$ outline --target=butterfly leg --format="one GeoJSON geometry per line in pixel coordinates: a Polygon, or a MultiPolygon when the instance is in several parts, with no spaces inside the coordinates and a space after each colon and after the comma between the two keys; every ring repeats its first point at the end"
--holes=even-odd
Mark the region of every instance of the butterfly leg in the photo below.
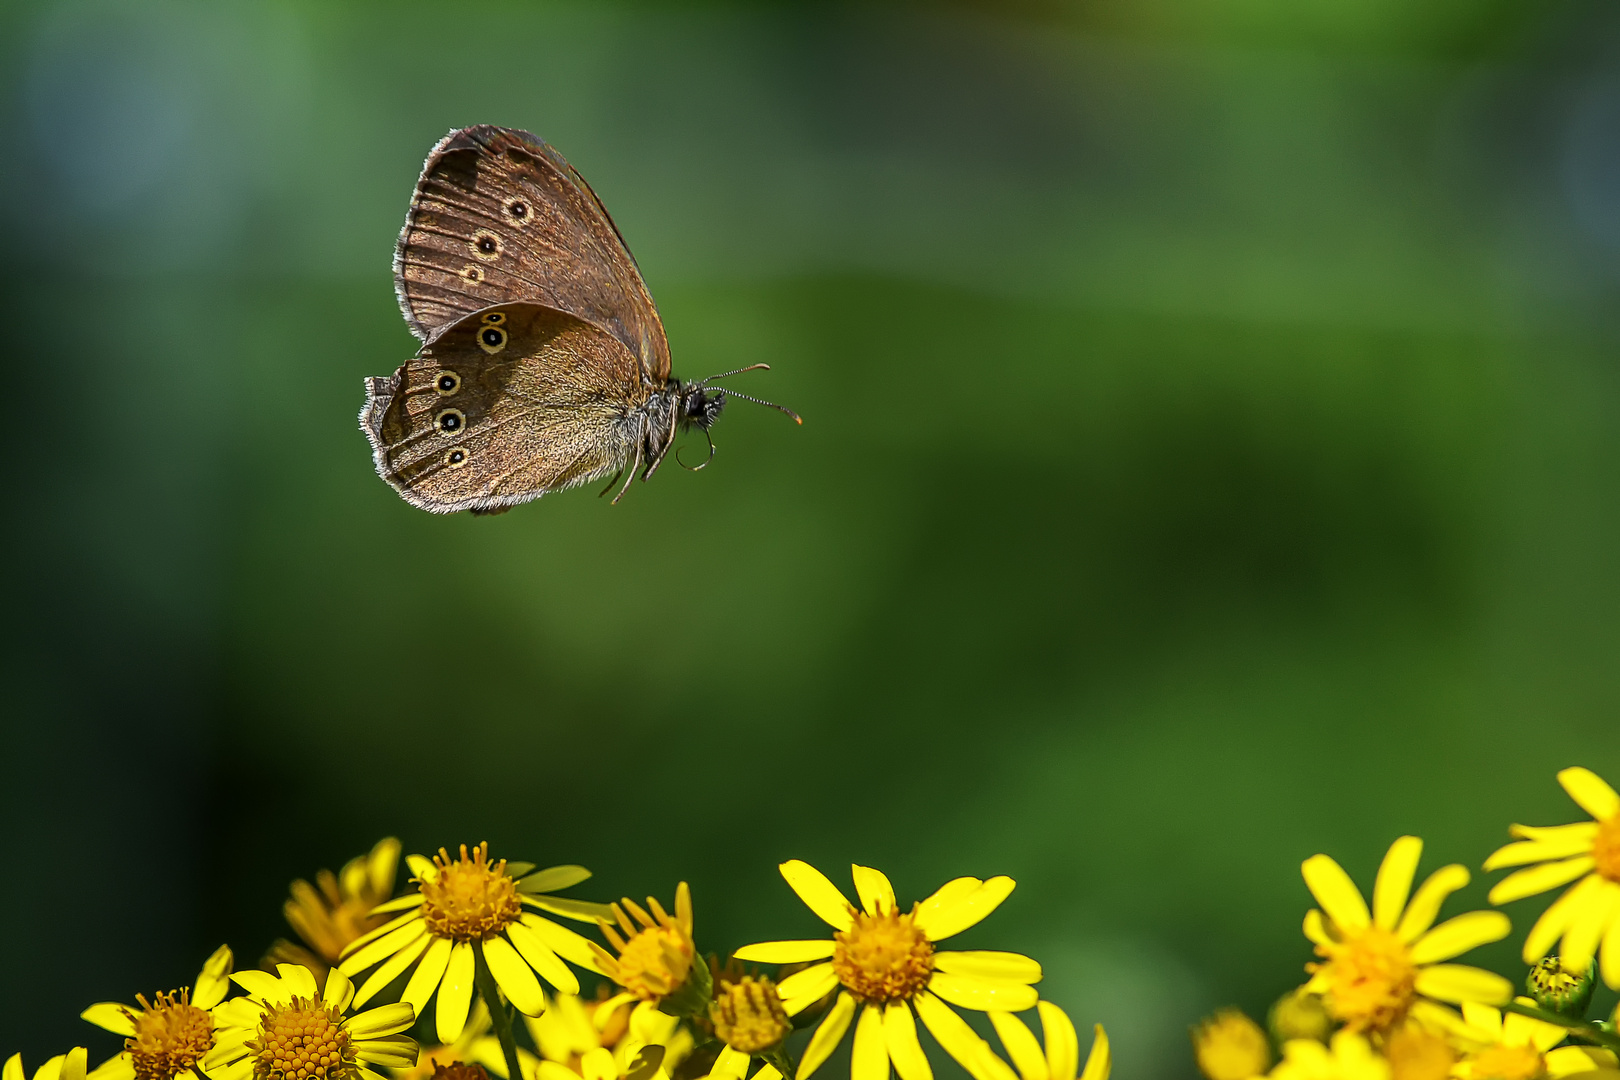
{"type": "Polygon", "coordinates": [[[635,478],[636,472],[642,461],[641,448],[638,441],[634,462],[629,466],[624,483],[616,496],[611,500],[611,504],[616,505],[628,489],[635,478]]]}
{"type": "Polygon", "coordinates": [[[609,480],[606,486],[599,493],[598,498],[606,496],[614,487],[618,482],[624,471],[621,467],[609,480]]]}

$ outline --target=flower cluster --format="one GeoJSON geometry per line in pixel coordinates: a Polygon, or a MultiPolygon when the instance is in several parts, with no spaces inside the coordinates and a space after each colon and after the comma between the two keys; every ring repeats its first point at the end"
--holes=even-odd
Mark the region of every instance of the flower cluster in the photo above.
{"type": "MultiPolygon", "coordinates": [[[[277,940],[256,970],[236,970],[234,953],[224,945],[208,958],[190,986],[89,1006],[82,1018],[124,1039],[121,1049],[92,1069],[84,1047],[42,1064],[31,1080],[489,1080],[808,1080],[848,1041],[851,1080],[933,1080],[922,1031],[976,1080],[1108,1080],[1109,1044],[1099,1025],[1083,1065],[1076,1028],[1058,1006],[1040,999],[1041,966],[1017,952],[943,950],[939,944],[986,919],[1012,894],[1010,877],[958,877],[906,909],[881,871],[853,865],[854,903],[817,869],[795,859],[779,867],[789,886],[832,931],[826,939],[770,941],[738,950],[728,961],[698,950],[692,890],[681,881],[668,908],[656,898],[600,903],[562,894],[591,878],[583,866],[537,866],[493,857],[485,843],[404,859],[412,876],[395,896],[401,846],[390,837],[341,869],[294,882],[283,912],[299,941],[277,940]],[[1018,1014],[1038,1016],[1040,1036],[1018,1014]],[[581,987],[597,976],[593,995],[581,987]]],[[[28,1080],[14,1055],[2,1080],[28,1080]]]]}
{"type": "Polygon", "coordinates": [[[1370,901],[1333,858],[1319,853],[1302,864],[1303,882],[1317,905],[1306,912],[1302,929],[1317,958],[1304,966],[1309,979],[1277,1001],[1269,1014],[1269,1033],[1236,1009],[1221,1010],[1192,1030],[1197,1066],[1211,1080],[1560,1080],[1565,1077],[1620,1080],[1619,1008],[1609,1019],[1587,1020],[1595,982],[1620,990],[1620,794],[1585,768],[1568,768],[1557,775],[1565,791],[1593,820],[1555,827],[1510,826],[1514,840],[1485,859],[1484,870],[1520,867],[1494,884],[1487,899],[1498,906],[1570,885],[1538,918],[1523,943],[1522,959],[1533,965],[1521,996],[1503,975],[1454,961],[1476,947],[1502,940],[1513,932],[1508,915],[1494,909],[1467,912],[1438,921],[1447,899],[1470,882],[1470,872],[1459,863],[1440,867],[1412,889],[1424,846],[1417,837],[1402,836],[1389,847],[1373,882],[1370,901]]]}

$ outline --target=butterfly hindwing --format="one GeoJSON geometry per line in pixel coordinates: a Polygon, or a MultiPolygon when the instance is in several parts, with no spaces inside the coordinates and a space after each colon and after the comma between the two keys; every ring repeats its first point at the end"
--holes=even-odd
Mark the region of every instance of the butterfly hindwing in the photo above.
{"type": "Polygon", "coordinates": [[[550,146],[528,132],[483,125],[451,132],[432,149],[417,185],[395,255],[396,291],[411,331],[426,342],[468,314],[502,302],[525,300],[552,307],[605,329],[622,343],[652,379],[660,383],[670,374],[668,346],[654,303],[616,226],[584,180],[550,146]]]}
{"type": "Polygon", "coordinates": [[[561,310],[534,303],[508,303],[475,312],[446,327],[390,378],[369,379],[361,424],[371,442],[378,473],[415,506],[432,511],[495,510],[609,475],[623,467],[634,452],[638,429],[631,416],[647,399],[639,361],[613,334],[561,310]]]}

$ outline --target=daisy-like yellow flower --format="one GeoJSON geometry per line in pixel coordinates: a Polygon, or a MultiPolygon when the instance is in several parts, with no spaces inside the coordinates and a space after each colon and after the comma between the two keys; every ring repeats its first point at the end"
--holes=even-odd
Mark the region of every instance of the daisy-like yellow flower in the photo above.
{"type": "Polygon", "coordinates": [[[1469,882],[1468,870],[1454,863],[1431,874],[1414,895],[1409,891],[1423,846],[1418,837],[1404,836],[1392,843],[1377,873],[1371,913],[1360,891],[1334,859],[1318,853],[1301,866],[1305,882],[1321,908],[1307,912],[1303,930],[1324,962],[1306,965],[1312,976],[1303,989],[1322,995],[1329,1014],[1353,1032],[1388,1031],[1410,1016],[1445,1023],[1456,1015],[1434,1002],[1504,1004],[1512,997],[1512,985],[1499,975],[1471,966],[1442,963],[1480,945],[1499,940],[1511,931],[1509,920],[1498,911],[1475,911],[1432,925],[1445,898],[1469,882]]]}
{"type": "Polygon", "coordinates": [[[154,995],[150,1001],[143,995],[137,995],[138,1007],[108,1002],[94,1004],[81,1013],[82,1018],[106,1030],[125,1036],[124,1050],[97,1067],[90,1075],[97,1080],[169,1080],[183,1072],[191,1072],[215,1044],[215,1027],[210,1011],[226,997],[233,960],[229,947],[222,946],[206,960],[192,987],[154,995]]]}
{"type": "Polygon", "coordinates": [[[540,1057],[534,1076],[540,1080],[610,1080],[635,1074],[638,1079],[656,1057],[649,1076],[664,1080],[691,1052],[694,1042],[691,1032],[675,1017],[662,1012],[651,1002],[628,1003],[622,996],[592,1002],[571,994],[557,994],[551,998],[550,1007],[538,1017],[524,1019],[540,1057]]]}
{"type": "Polygon", "coordinates": [[[1289,1040],[1283,1047],[1283,1060],[1277,1064],[1269,1075],[1274,1080],[1390,1080],[1389,1062],[1375,1052],[1365,1037],[1350,1030],[1341,1030],[1335,1034],[1327,1045],[1312,1039],[1289,1040]]]}
{"type": "Polygon", "coordinates": [[[0,1080],[85,1080],[87,1065],[87,1048],[77,1047],[63,1055],[57,1055],[48,1059],[29,1078],[23,1068],[20,1054],[12,1054],[0,1069],[0,1080]]]}
{"type": "Polygon", "coordinates": [[[338,970],[330,971],[323,990],[317,987],[314,974],[304,967],[280,964],[276,975],[260,971],[239,971],[230,977],[248,992],[213,1009],[217,1043],[201,1065],[212,1080],[386,1080],[369,1066],[404,1068],[417,1064],[418,1048],[416,1041],[403,1033],[416,1021],[411,1005],[401,1002],[350,1015],[355,994],[352,982],[338,970]]]}
{"type": "Polygon", "coordinates": [[[806,1047],[798,1069],[798,1080],[806,1080],[834,1051],[853,1022],[856,1026],[851,1069],[852,1080],[884,1080],[891,1060],[903,1080],[931,1080],[933,1074],[917,1037],[915,1020],[918,1016],[935,1038],[976,1080],[995,1080],[984,1063],[983,1041],[949,1005],[975,1010],[1015,1012],[1035,1007],[1041,968],[1033,959],[1014,953],[936,951],[936,943],[976,925],[1004,901],[1016,884],[1009,877],[954,879],[906,913],[899,911],[891,884],[879,870],[853,865],[854,884],[863,906],[858,910],[824,875],[803,861],[793,860],[780,865],[782,875],[809,909],[834,929],[831,939],[768,942],[747,946],[734,954],[743,961],[783,964],[821,961],[783,980],[778,987],[787,1015],[795,1015],[841,986],[841,991],[806,1047]]]}
{"type": "Polygon", "coordinates": [[[1079,1048],[1077,1034],[1068,1016],[1052,1003],[1042,1001],[1037,1007],[1042,1026],[1045,1045],[1044,1050],[1022,1019],[1012,1013],[991,1011],[989,1015],[998,1036],[1017,1070],[1016,1075],[991,1051],[987,1059],[993,1072],[1008,1080],[1078,1080],[1094,1080],[1108,1080],[1111,1072],[1111,1054],[1109,1041],[1101,1024],[1094,1026],[1094,1039],[1083,1069],[1079,1069],[1079,1048]]]}
{"type": "Polygon", "coordinates": [[[322,980],[328,967],[336,965],[346,946],[387,920],[371,912],[393,895],[401,846],[399,841],[391,836],[378,842],[369,853],[348,861],[336,875],[324,868],[317,873],[314,886],[300,878],[290,885],[290,898],[282,905],[286,920],[304,944],[279,939],[273,942],[265,957],[267,971],[279,962],[306,965],[322,980]]]}
{"type": "Polygon", "coordinates": [[[531,864],[490,863],[486,844],[480,844],[470,852],[464,844],[457,859],[442,849],[432,861],[414,854],[408,858],[418,890],[375,907],[372,914],[404,913],[347,945],[337,969],[350,978],[377,965],[356,994],[356,1004],[364,1004],[402,973],[415,966],[402,997],[421,1015],[437,992],[436,1033],[440,1043],[454,1043],[466,1024],[474,989],[475,949],[480,951],[498,987],[523,1015],[538,1015],[545,1009],[545,996],[536,975],[563,993],[578,993],[578,980],[561,957],[594,972],[597,962],[587,939],[548,919],[524,910],[525,906],[590,923],[613,914],[609,906],[547,895],[586,880],[591,874],[583,867],[568,865],[534,871],[531,864]]]}
{"type": "Polygon", "coordinates": [[[1584,767],[1562,769],[1556,777],[1572,800],[1593,817],[1592,821],[1553,827],[1510,826],[1510,833],[1520,839],[1497,850],[1484,863],[1486,871],[1512,866],[1525,866],[1496,883],[1488,897],[1493,904],[1503,904],[1576,882],[1541,915],[1526,937],[1522,955],[1526,963],[1535,963],[1562,940],[1559,955],[1566,969],[1584,971],[1601,948],[1600,973],[1610,988],[1620,988],[1620,795],[1605,781],[1584,767]]]}
{"type": "Polygon", "coordinates": [[[688,884],[682,881],[677,887],[674,917],[670,916],[654,897],[647,897],[648,911],[626,897],[610,906],[612,923],[607,917],[597,920],[601,931],[619,955],[615,956],[593,942],[589,943],[598,969],[624,989],[615,1002],[638,1000],[656,1004],[678,991],[686,982],[696,956],[693,934],[693,908],[688,884]]]}
{"type": "MultiPolygon", "coordinates": [[[[1465,1002],[1462,1007],[1467,1030],[1461,1033],[1463,1041],[1474,1043],[1469,1052],[1451,1071],[1456,1080],[1556,1080],[1578,1074],[1590,1074],[1592,1080],[1616,1080],[1620,1075],[1613,1052],[1599,1048],[1573,1045],[1553,1049],[1570,1034],[1565,1028],[1515,1013],[1508,1013],[1486,1006],[1465,1002]]],[[[1529,998],[1520,998],[1519,1004],[1534,1005],[1529,998]]]]}

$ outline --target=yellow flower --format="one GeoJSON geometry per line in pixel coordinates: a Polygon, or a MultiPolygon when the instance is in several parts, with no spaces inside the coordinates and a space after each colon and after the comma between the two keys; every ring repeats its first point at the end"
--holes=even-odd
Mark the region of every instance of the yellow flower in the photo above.
{"type": "Polygon", "coordinates": [[[211,1080],[358,1080],[385,1080],[368,1065],[405,1068],[418,1062],[418,1044],[404,1033],[415,1021],[415,1012],[404,1001],[347,1016],[355,997],[353,983],[339,971],[330,971],[323,991],[318,989],[312,972],[300,966],[278,965],[278,976],[260,971],[236,972],[231,978],[248,992],[213,1009],[218,1042],[201,1065],[211,1080]]]}
{"type": "Polygon", "coordinates": [[[534,1076],[540,1080],[608,1080],[633,1074],[639,1079],[651,1063],[650,1077],[661,1080],[692,1052],[693,1036],[676,1017],[660,1012],[651,1002],[639,1002],[633,1007],[620,996],[590,1003],[572,994],[555,994],[549,1008],[538,1017],[524,1019],[540,1057],[534,1076]]]}
{"type": "Polygon", "coordinates": [[[1074,1026],[1066,1014],[1052,1003],[1043,1001],[1036,1006],[1042,1023],[1045,1045],[1043,1049],[1022,1019],[1010,1012],[991,1011],[989,1015],[993,1026],[1017,1069],[1016,1074],[986,1046],[987,1062],[993,1075],[1006,1080],[1076,1080],[1077,1072],[1080,1080],[1108,1080],[1111,1072],[1111,1054],[1109,1042],[1102,1025],[1094,1025],[1094,1040],[1083,1069],[1079,1070],[1078,1039],[1074,1026]]]}
{"type": "Polygon", "coordinates": [[[214,1023],[210,1011],[223,1000],[228,990],[233,958],[229,947],[222,946],[206,961],[193,986],[168,993],[156,993],[152,1002],[137,994],[138,1007],[106,1002],[92,1005],[81,1013],[82,1018],[106,1030],[125,1036],[124,1050],[102,1064],[90,1075],[97,1080],[169,1080],[181,1073],[190,1073],[215,1043],[214,1023]]]}
{"type": "Polygon", "coordinates": [[[953,879],[906,914],[899,911],[890,881],[880,871],[857,865],[851,868],[862,908],[857,910],[823,874],[800,860],[781,863],[781,873],[808,908],[835,929],[831,939],[769,942],[747,946],[734,954],[745,961],[782,964],[821,961],[781,981],[778,989],[787,1014],[796,1015],[837,988],[843,987],[804,1051],[796,1080],[806,1080],[834,1051],[853,1021],[856,1027],[851,1068],[851,1080],[884,1080],[891,1060],[903,1080],[931,1080],[932,1073],[917,1037],[914,1017],[920,1017],[933,1036],[977,1080],[993,1080],[982,1058],[984,1041],[946,1003],[969,1009],[1014,1012],[1034,1007],[1042,969],[1033,959],[1011,952],[936,952],[935,944],[978,923],[1004,901],[1016,884],[1008,877],[953,879]]]}
{"type": "Polygon", "coordinates": [[[267,970],[276,963],[301,964],[316,972],[318,979],[324,979],[326,968],[336,965],[345,947],[386,920],[372,913],[375,907],[392,897],[401,845],[397,839],[389,837],[378,842],[369,853],[348,861],[336,875],[324,868],[316,874],[315,886],[302,879],[293,882],[283,908],[285,919],[308,948],[283,939],[276,940],[265,955],[267,970]]]}
{"type": "Polygon", "coordinates": [[[1271,1080],[1390,1080],[1389,1063],[1374,1052],[1364,1036],[1348,1030],[1340,1030],[1327,1046],[1313,1039],[1290,1040],[1283,1045],[1283,1059],[1270,1073],[1271,1080]]]}
{"type": "Polygon", "coordinates": [[[1565,969],[1584,972],[1601,945],[1600,971],[1607,985],[1620,989],[1620,797],[1610,785],[1586,768],[1564,768],[1556,777],[1570,797],[1595,820],[1547,828],[1512,825],[1509,832],[1520,839],[1497,850],[1484,863],[1486,871],[1511,866],[1526,866],[1497,882],[1488,896],[1492,904],[1503,904],[1546,891],[1580,879],[1544,912],[1527,936],[1522,954],[1526,964],[1538,961],[1561,939],[1560,957],[1565,969]]]}
{"type": "Polygon", "coordinates": [[[1303,930],[1325,962],[1306,965],[1313,976],[1303,989],[1322,995],[1329,1013],[1353,1032],[1391,1030],[1409,1015],[1443,1021],[1455,1015],[1433,1002],[1503,1004],[1512,997],[1512,985],[1502,977],[1472,966],[1441,963],[1473,948],[1508,936],[1511,924],[1501,912],[1477,911],[1457,916],[1437,926],[1432,925],[1445,898],[1469,882],[1468,870],[1455,864],[1437,870],[1410,896],[1411,885],[1423,844],[1417,837],[1403,836],[1391,845],[1377,873],[1371,914],[1361,893],[1334,859],[1318,853],[1301,866],[1305,882],[1322,909],[1307,912],[1303,930]]]}
{"type": "Polygon", "coordinates": [[[684,986],[695,957],[692,902],[687,882],[680,882],[676,894],[676,913],[672,918],[654,898],[647,897],[651,914],[626,897],[618,904],[610,905],[612,918],[623,933],[623,937],[606,918],[598,919],[599,928],[618,953],[617,958],[593,942],[590,947],[600,970],[624,989],[623,999],[658,1003],[684,986]]]}
{"type": "MultiPolygon", "coordinates": [[[[1555,1080],[1577,1074],[1590,1074],[1593,1080],[1612,1080],[1619,1076],[1614,1053],[1600,1048],[1574,1045],[1553,1049],[1570,1033],[1564,1028],[1515,1013],[1506,1013],[1487,1006],[1463,1003],[1463,1016],[1468,1028],[1462,1038],[1476,1045],[1451,1072],[1459,1080],[1555,1080]]],[[[1520,998],[1520,1004],[1531,1005],[1530,999],[1520,998]]]]}
{"type": "Polygon", "coordinates": [[[550,920],[523,910],[524,905],[589,923],[612,913],[608,906],[546,895],[588,879],[590,872],[579,866],[558,866],[533,872],[530,864],[489,863],[487,844],[479,844],[470,855],[464,844],[455,860],[442,848],[433,861],[413,854],[408,860],[419,890],[373,908],[373,914],[404,913],[347,945],[337,970],[350,977],[380,964],[359,988],[355,1002],[362,1005],[406,970],[415,968],[402,996],[421,1016],[437,990],[436,1033],[440,1043],[454,1043],[465,1026],[474,990],[475,948],[480,950],[500,990],[521,1013],[532,1016],[544,1011],[545,998],[536,974],[563,992],[578,993],[578,980],[558,956],[593,971],[597,963],[586,939],[550,920]]]}
{"type": "Polygon", "coordinates": [[[1238,1009],[1229,1008],[1220,1010],[1193,1029],[1192,1038],[1198,1067],[1209,1080],[1244,1080],[1265,1074],[1271,1063],[1271,1048],[1265,1033],[1257,1024],[1238,1009]]]}
{"type": "MultiPolygon", "coordinates": [[[[32,1075],[31,1080],[85,1080],[87,1065],[87,1048],[77,1047],[64,1055],[57,1055],[44,1062],[32,1075]]],[[[0,1069],[0,1080],[28,1080],[23,1068],[20,1054],[13,1054],[0,1069]]]]}

